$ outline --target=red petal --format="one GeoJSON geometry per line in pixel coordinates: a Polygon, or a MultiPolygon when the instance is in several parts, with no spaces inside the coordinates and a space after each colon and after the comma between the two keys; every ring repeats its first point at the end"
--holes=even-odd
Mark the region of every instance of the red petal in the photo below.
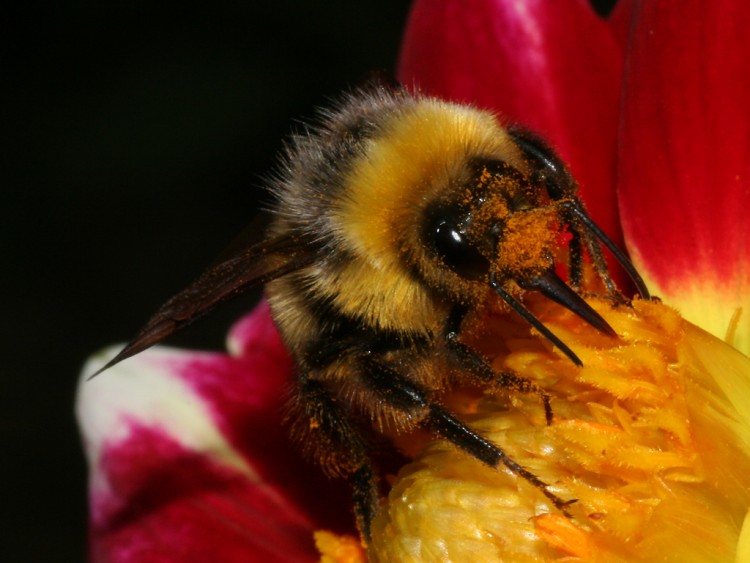
{"type": "MultiPolygon", "coordinates": [[[[629,246],[657,290],[675,301],[689,319],[701,323],[729,300],[750,302],[750,173],[750,5],[746,2],[709,2],[686,0],[679,2],[641,2],[628,60],[620,158],[619,198],[629,246]]],[[[715,333],[724,336],[732,306],[721,314],[723,326],[708,326],[715,333]]]]}
{"type": "Polygon", "coordinates": [[[295,445],[291,443],[284,417],[293,379],[293,363],[271,318],[268,304],[264,302],[234,326],[229,334],[229,348],[240,355],[233,361],[193,356],[188,361],[172,366],[183,379],[191,383],[201,396],[212,405],[217,424],[226,438],[245,457],[250,460],[265,482],[273,483],[302,506],[320,527],[352,532],[351,498],[347,482],[325,478],[318,466],[303,458],[295,445]]]}
{"type": "Polygon", "coordinates": [[[608,23],[622,52],[626,53],[632,22],[633,14],[636,6],[636,0],[617,0],[613,10],[608,17],[608,23]]]}
{"type": "MultiPolygon", "coordinates": [[[[324,478],[319,469],[303,459],[289,440],[283,420],[285,398],[290,384],[291,364],[264,303],[234,328],[230,341],[238,357],[154,348],[111,369],[94,380],[81,382],[78,410],[91,467],[92,550],[99,560],[128,561],[135,560],[182,561],[187,553],[216,553],[216,560],[240,561],[253,560],[293,561],[315,558],[312,531],[322,528],[353,532],[350,493],[345,483],[324,478]]],[[[89,373],[100,366],[89,364],[89,373]]]]}
{"type": "Polygon", "coordinates": [[[305,515],[276,489],[241,472],[214,464],[208,457],[187,450],[156,429],[132,425],[128,439],[105,446],[101,460],[101,470],[107,477],[107,486],[92,493],[92,532],[91,553],[93,561],[128,562],[224,561],[228,562],[267,561],[291,562],[317,560],[312,535],[314,528],[305,515]]]}
{"type": "Polygon", "coordinates": [[[406,30],[398,76],[404,84],[414,84],[427,93],[498,110],[510,119],[529,126],[549,139],[568,163],[581,184],[584,199],[597,222],[616,239],[620,237],[614,193],[615,163],[622,54],[606,21],[596,16],[585,0],[574,0],[517,2],[497,0],[416,0],[406,30]]]}

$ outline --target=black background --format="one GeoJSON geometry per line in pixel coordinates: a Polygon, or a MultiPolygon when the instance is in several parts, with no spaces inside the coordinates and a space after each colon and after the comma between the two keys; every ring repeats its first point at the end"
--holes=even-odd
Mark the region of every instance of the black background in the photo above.
{"type": "MultiPolygon", "coordinates": [[[[263,180],[293,123],[374,69],[393,70],[408,6],[406,1],[348,2],[303,2],[287,0],[207,3],[198,7],[148,2],[62,2],[53,7],[27,5],[9,19],[15,29],[4,46],[2,184],[2,370],[0,374],[1,513],[0,557],[7,561],[81,561],[85,560],[86,470],[73,415],[74,391],[84,358],[103,346],[128,339],[156,306],[196,276],[255,215],[263,180]]],[[[171,343],[220,349],[227,326],[252,305],[252,296],[198,325],[171,343]]]]}
{"type": "MultiPolygon", "coordinates": [[[[74,390],[84,358],[101,347],[128,339],[153,309],[194,277],[255,216],[261,184],[295,118],[304,117],[346,87],[359,82],[373,69],[393,70],[408,6],[406,0],[300,2],[300,0],[209,3],[195,7],[161,2],[59,2],[53,5],[24,3],[3,18],[13,31],[4,35],[2,66],[2,233],[2,371],[0,375],[0,441],[2,445],[0,515],[0,556],[7,561],[81,561],[85,559],[86,470],[73,415],[74,390]]],[[[220,349],[227,326],[253,304],[250,296],[171,341],[175,344],[220,349]]]]}

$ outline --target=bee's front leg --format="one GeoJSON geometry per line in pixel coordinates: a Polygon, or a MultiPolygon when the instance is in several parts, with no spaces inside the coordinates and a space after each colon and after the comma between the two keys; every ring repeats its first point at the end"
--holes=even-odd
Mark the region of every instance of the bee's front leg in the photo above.
{"type": "Polygon", "coordinates": [[[527,378],[511,372],[495,372],[487,359],[471,347],[459,340],[461,324],[468,311],[463,305],[457,305],[452,310],[444,331],[444,338],[450,361],[457,367],[460,374],[466,375],[475,380],[499,388],[512,390],[524,393],[537,393],[543,402],[547,424],[551,424],[553,417],[553,413],[550,402],[550,396],[543,390],[527,378]]]}
{"type": "Polygon", "coordinates": [[[571,503],[560,498],[550,491],[547,484],[507,455],[504,450],[469,427],[441,405],[430,398],[428,391],[401,374],[374,354],[363,358],[362,382],[391,407],[410,416],[416,424],[447,440],[477,459],[492,467],[504,465],[516,474],[536,487],[563,513],[568,514],[566,507],[571,503]]]}

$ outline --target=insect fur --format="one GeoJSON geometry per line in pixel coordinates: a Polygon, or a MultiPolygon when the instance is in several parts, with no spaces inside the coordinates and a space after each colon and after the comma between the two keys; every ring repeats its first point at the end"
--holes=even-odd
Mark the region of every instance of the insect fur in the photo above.
{"type": "Polygon", "coordinates": [[[439,394],[459,382],[540,395],[548,423],[553,419],[549,396],[521,374],[494,371],[485,357],[460,339],[466,316],[499,305],[513,310],[578,366],[580,358],[523,305],[523,292],[536,291],[572,311],[597,331],[616,337],[614,330],[580,295],[586,254],[610,298],[625,302],[609,275],[601,245],[608,248],[633,280],[640,295],[647,299],[648,291],[628,259],[591,220],[577,194],[577,186],[564,164],[540,138],[522,128],[506,127],[490,112],[415,94],[400,87],[377,85],[348,94],[333,110],[322,112],[317,126],[292,138],[271,189],[275,197],[272,222],[263,242],[237,252],[205,272],[194,283],[164,304],[130,343],[99,372],[154,344],[244,289],[263,283],[274,319],[298,367],[293,399],[292,433],[328,474],[347,477],[352,481],[355,519],[365,542],[379,502],[377,472],[371,459],[363,422],[377,430],[424,428],[492,467],[502,464],[535,486],[563,513],[568,503],[551,492],[546,483],[507,456],[501,448],[467,426],[440,403],[439,394]],[[564,228],[571,235],[566,250],[569,274],[567,285],[555,272],[564,228]]]}

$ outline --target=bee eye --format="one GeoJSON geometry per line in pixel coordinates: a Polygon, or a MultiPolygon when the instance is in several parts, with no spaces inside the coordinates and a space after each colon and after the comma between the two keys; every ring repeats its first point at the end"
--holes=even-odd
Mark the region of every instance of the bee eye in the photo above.
{"type": "Polygon", "coordinates": [[[481,279],[487,275],[490,266],[488,261],[467,239],[465,235],[454,222],[448,219],[441,219],[434,222],[428,235],[431,239],[432,247],[445,265],[462,277],[473,280],[481,279]]]}

